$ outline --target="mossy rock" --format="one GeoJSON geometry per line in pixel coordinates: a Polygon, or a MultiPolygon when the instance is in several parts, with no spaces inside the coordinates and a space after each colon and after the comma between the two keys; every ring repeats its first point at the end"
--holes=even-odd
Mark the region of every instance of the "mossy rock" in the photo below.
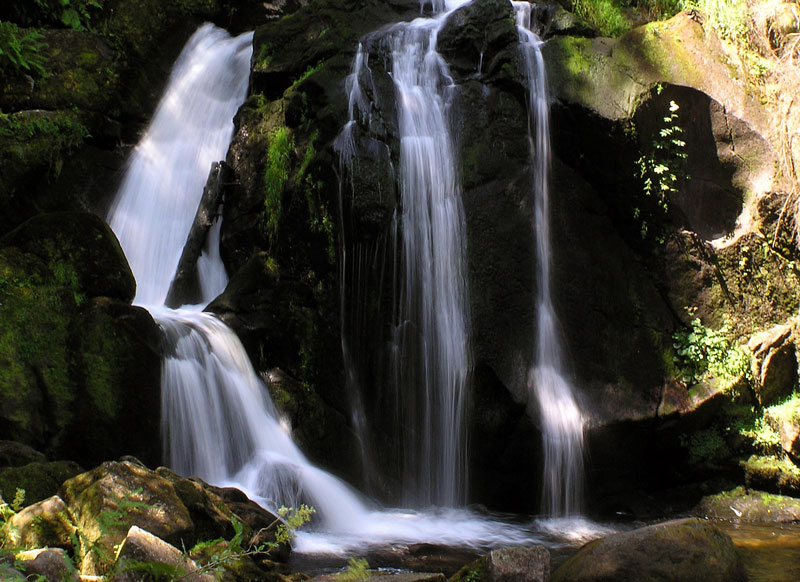
{"type": "Polygon", "coordinates": [[[13,499],[17,488],[23,489],[25,493],[25,505],[37,503],[56,494],[64,481],[84,471],[78,464],[72,461],[54,461],[52,462],[36,462],[17,467],[10,467],[0,470],[0,495],[6,499],[13,499]]]}
{"type": "Polygon", "coordinates": [[[63,484],[60,494],[73,516],[82,541],[78,554],[81,560],[81,570],[83,574],[102,574],[110,568],[115,546],[123,541],[129,528],[134,525],[140,527],[170,543],[180,546],[191,547],[195,542],[194,527],[188,510],[177,494],[172,483],[143,466],[129,461],[117,462],[107,462],[91,471],[77,475],[63,484]],[[99,552],[91,549],[94,543],[100,548],[99,552]]]}
{"type": "MultiPolygon", "coordinates": [[[[136,454],[151,462],[158,462],[161,448],[158,433],[160,398],[160,335],[157,327],[146,310],[106,298],[87,300],[72,264],[64,261],[48,264],[38,257],[14,247],[0,248],[0,408],[0,438],[17,441],[36,448],[55,458],[70,458],[87,465],[124,454],[136,454]]],[[[90,283],[97,274],[88,273],[90,283]]]]}
{"type": "Polygon", "coordinates": [[[32,218],[0,239],[0,246],[14,246],[37,256],[47,264],[55,280],[72,287],[75,293],[91,297],[103,296],[131,302],[135,294],[135,280],[116,236],[102,219],[90,213],[74,212],[62,212],[40,215],[32,218]]]}
{"type": "Polygon", "coordinates": [[[745,484],[750,488],[762,490],[774,493],[800,495],[800,469],[789,458],[779,458],[775,456],[762,456],[754,455],[741,463],[745,473],[745,484]]]}
{"type": "Polygon", "coordinates": [[[742,486],[732,490],[703,498],[693,512],[696,516],[737,522],[756,523],[792,523],[800,521],[800,500],[796,498],[747,489],[742,486]]]}
{"type": "Polygon", "coordinates": [[[55,182],[68,160],[83,144],[88,135],[88,129],[80,122],[80,116],[73,111],[47,111],[35,110],[0,116],[0,159],[4,159],[0,171],[0,236],[36,214],[47,211],[63,210],[80,206],[74,191],[58,196],[48,188],[55,182]]]}
{"type": "Polygon", "coordinates": [[[745,582],[748,578],[731,539],[713,524],[695,518],[668,522],[631,531],[612,535],[586,544],[571,558],[556,570],[552,578],[553,582],[614,582],[620,580],[636,580],[640,582],[653,582],[667,580],[674,582],[745,582]]]}
{"type": "Polygon", "coordinates": [[[19,467],[36,462],[44,462],[47,460],[44,454],[24,444],[13,441],[0,441],[0,469],[11,467],[19,467]]]}
{"type": "Polygon", "coordinates": [[[35,548],[56,547],[74,551],[74,546],[76,529],[68,510],[62,499],[55,495],[39,502],[28,506],[11,517],[0,531],[5,537],[5,547],[26,548],[35,548]]]}

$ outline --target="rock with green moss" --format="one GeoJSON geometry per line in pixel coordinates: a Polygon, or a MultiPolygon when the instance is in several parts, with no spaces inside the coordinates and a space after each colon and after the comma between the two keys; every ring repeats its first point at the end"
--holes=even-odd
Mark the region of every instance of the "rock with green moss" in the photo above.
{"type": "Polygon", "coordinates": [[[0,239],[0,246],[12,246],[39,257],[47,266],[56,282],[73,290],[75,294],[85,297],[107,297],[127,302],[131,302],[135,294],[135,280],[117,238],[106,223],[96,215],[80,212],[61,212],[37,215],[0,239]]]}
{"type": "Polygon", "coordinates": [[[56,547],[71,551],[75,550],[74,544],[76,529],[68,510],[62,499],[56,495],[42,501],[29,505],[11,517],[2,527],[2,535],[5,539],[5,547],[14,548],[33,548],[56,547]]]}
{"type": "Polygon", "coordinates": [[[745,484],[750,488],[783,494],[800,495],[800,469],[787,457],[753,455],[741,463],[745,473],[745,484]]]}
{"type": "Polygon", "coordinates": [[[46,456],[42,453],[24,444],[13,441],[0,441],[0,469],[10,467],[19,467],[34,462],[42,462],[46,461],[46,456]]]}
{"type": "Polygon", "coordinates": [[[754,490],[747,490],[742,486],[732,490],[703,498],[693,512],[696,516],[717,519],[755,523],[792,523],[800,521],[800,502],[797,498],[772,494],[754,490]]]}
{"type": "Polygon", "coordinates": [[[9,499],[13,499],[16,489],[23,489],[25,493],[25,504],[31,504],[36,503],[50,497],[58,491],[64,481],[84,471],[78,464],[72,461],[54,461],[52,462],[35,462],[20,466],[0,469],[0,495],[9,499]]]}
{"type": "Polygon", "coordinates": [[[791,457],[794,462],[800,461],[800,398],[795,394],[789,399],[778,405],[767,408],[764,412],[764,418],[770,427],[777,432],[780,440],[781,448],[791,457]]]}
{"type": "Polygon", "coordinates": [[[642,582],[653,582],[667,580],[674,582],[745,582],[747,578],[743,565],[731,539],[713,524],[695,518],[668,522],[609,536],[586,544],[577,553],[554,572],[552,582],[615,582],[619,580],[636,580],[642,582]]]}
{"type": "Polygon", "coordinates": [[[189,547],[195,543],[194,526],[189,511],[178,496],[173,483],[143,466],[128,461],[120,462],[107,462],[91,471],[74,477],[63,484],[60,494],[74,518],[82,545],[77,551],[83,574],[102,574],[110,568],[115,546],[123,541],[130,526],[136,525],[172,543],[189,547]]]}

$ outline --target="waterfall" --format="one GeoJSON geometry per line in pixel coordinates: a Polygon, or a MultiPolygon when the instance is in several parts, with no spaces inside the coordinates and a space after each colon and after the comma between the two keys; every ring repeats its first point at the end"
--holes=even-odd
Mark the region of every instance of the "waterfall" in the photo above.
{"type": "Polygon", "coordinates": [[[212,162],[224,158],[233,132],[232,118],[246,96],[252,33],[233,38],[211,25],[203,25],[190,40],[175,65],[166,92],[145,135],[133,154],[110,218],[139,284],[136,303],[147,307],[163,331],[165,351],[162,369],[162,428],[166,461],[182,475],[196,475],[215,485],[237,487],[268,509],[308,502],[317,509],[316,533],[300,532],[294,546],[300,552],[359,552],[372,545],[427,542],[474,547],[490,547],[531,542],[530,532],[458,509],[425,514],[406,511],[376,511],[367,507],[358,494],[340,480],[312,465],[297,448],[235,334],[217,318],[200,310],[226,283],[218,249],[219,222],[210,229],[199,268],[204,303],[175,310],[162,305],[202,194],[204,179],[212,162]]]}
{"type": "Polygon", "coordinates": [[[565,375],[558,331],[558,324],[551,297],[549,199],[550,149],[549,134],[549,106],[545,68],[540,49],[541,41],[531,29],[531,5],[526,2],[512,2],[515,10],[516,20],[529,86],[529,137],[533,178],[535,243],[538,268],[537,275],[538,291],[536,301],[537,325],[534,363],[527,382],[541,414],[544,446],[542,509],[545,514],[552,517],[564,517],[580,513],[581,507],[583,468],[583,419],[574,397],[573,389],[565,375]]]}
{"type": "Polygon", "coordinates": [[[466,462],[464,416],[469,368],[468,310],[465,260],[466,230],[455,160],[446,111],[452,83],[446,63],[436,51],[436,37],[443,18],[432,20],[419,20],[398,27],[394,33],[392,52],[392,71],[398,107],[400,142],[400,181],[402,201],[402,245],[405,276],[398,324],[400,352],[399,372],[405,424],[415,429],[405,431],[405,490],[410,501],[423,505],[434,504],[452,506],[465,502],[466,462]]]}
{"type": "Polygon", "coordinates": [[[169,83],[147,132],[134,151],[109,219],[122,245],[137,280],[136,303],[147,307],[163,331],[165,350],[162,372],[162,435],[167,463],[182,475],[195,475],[218,485],[235,485],[272,510],[283,505],[314,504],[327,527],[342,527],[367,510],[344,483],[311,465],[292,441],[236,335],[219,320],[199,310],[225,288],[227,280],[219,253],[219,219],[209,230],[207,242],[198,264],[202,304],[171,311],[163,305],[203,190],[205,177],[212,163],[225,157],[233,132],[233,117],[246,97],[252,50],[252,32],[232,39],[226,32],[206,23],[191,37],[173,68],[169,83]]]}

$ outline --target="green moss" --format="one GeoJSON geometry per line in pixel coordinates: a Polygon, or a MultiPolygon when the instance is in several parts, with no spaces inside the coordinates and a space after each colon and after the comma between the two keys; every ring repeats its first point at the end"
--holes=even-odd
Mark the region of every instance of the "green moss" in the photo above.
{"type": "Polygon", "coordinates": [[[742,463],[747,484],[752,487],[790,492],[800,492],[800,469],[792,461],[785,457],[767,456],[761,456],[753,455],[742,463]]]}
{"type": "Polygon", "coordinates": [[[26,493],[25,498],[25,504],[29,505],[38,502],[56,494],[62,483],[68,479],[82,472],[81,466],[71,461],[56,461],[44,463],[32,463],[19,467],[11,467],[0,470],[0,496],[7,499],[13,498],[16,489],[24,489],[26,493]]]}
{"type": "Polygon", "coordinates": [[[268,238],[273,246],[276,242],[281,216],[283,191],[289,176],[290,160],[290,154],[294,147],[294,140],[287,127],[280,127],[271,134],[267,154],[266,166],[264,178],[265,194],[264,204],[265,210],[265,227],[268,238]]]}
{"type": "Polygon", "coordinates": [[[459,571],[450,578],[447,582],[482,582],[486,577],[486,558],[482,557],[475,561],[462,567],[459,571]]]}

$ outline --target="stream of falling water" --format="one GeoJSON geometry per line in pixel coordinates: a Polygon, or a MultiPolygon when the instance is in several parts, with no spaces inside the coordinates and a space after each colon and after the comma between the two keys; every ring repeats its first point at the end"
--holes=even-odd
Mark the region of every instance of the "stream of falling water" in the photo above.
{"type": "Polygon", "coordinates": [[[227,283],[219,256],[219,224],[210,229],[199,271],[213,274],[202,285],[202,304],[172,310],[163,305],[186,240],[211,163],[224,158],[233,132],[233,116],[245,98],[252,50],[252,33],[232,38],[224,31],[206,23],[190,39],[174,67],[165,94],[146,133],[133,152],[109,219],[139,283],[135,303],[148,309],[163,331],[165,351],[162,369],[162,429],[166,463],[183,475],[196,475],[215,485],[236,487],[269,509],[306,503],[316,507],[318,518],[311,533],[300,532],[295,543],[296,552],[349,552],[375,545],[424,542],[481,548],[525,543],[532,540],[530,531],[463,510],[449,509],[424,513],[404,510],[376,510],[344,482],[310,464],[294,443],[235,334],[213,315],[200,311],[227,283]]]}
{"type": "Polygon", "coordinates": [[[550,217],[549,202],[550,146],[548,90],[544,64],[540,49],[541,41],[531,29],[531,15],[532,5],[526,2],[512,2],[516,16],[516,21],[529,84],[529,134],[534,189],[534,226],[536,239],[537,275],[538,292],[537,305],[536,353],[533,367],[530,372],[528,383],[536,401],[542,422],[544,452],[542,512],[549,517],[566,517],[578,515],[581,509],[583,470],[583,419],[574,397],[573,389],[565,375],[557,326],[557,318],[552,304],[550,262],[550,217]]]}

